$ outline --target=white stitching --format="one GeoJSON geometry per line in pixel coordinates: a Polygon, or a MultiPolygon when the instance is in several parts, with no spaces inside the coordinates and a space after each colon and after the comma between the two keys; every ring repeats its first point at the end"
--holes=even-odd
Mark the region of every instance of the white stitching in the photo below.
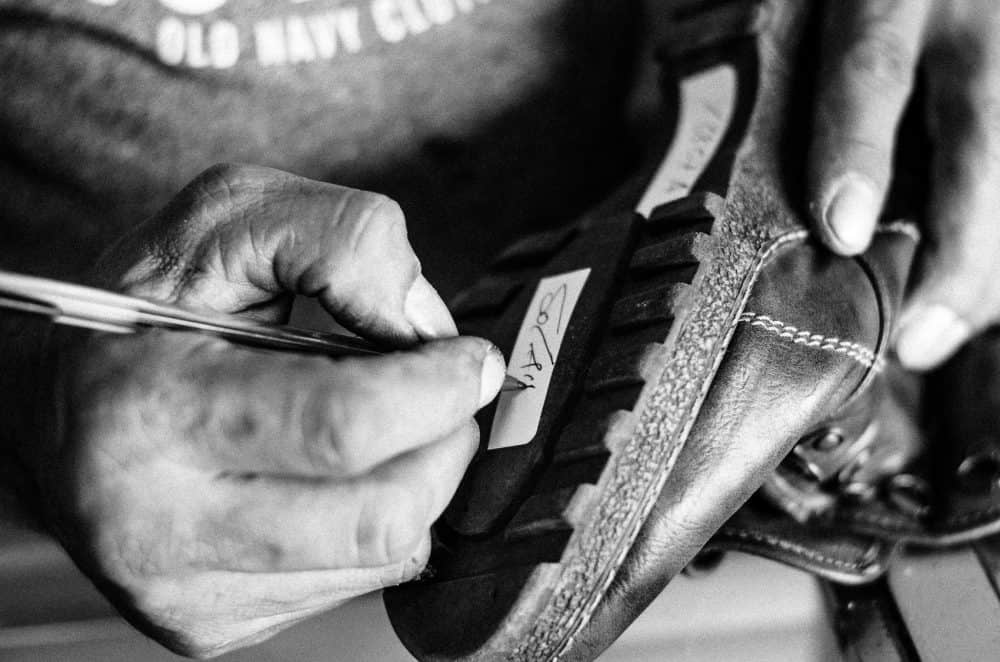
{"type": "Polygon", "coordinates": [[[881,370],[881,361],[872,349],[861,344],[802,330],[765,315],[749,312],[744,312],[737,321],[761,328],[793,343],[826,351],[843,354],[868,368],[876,370],[881,370]]]}

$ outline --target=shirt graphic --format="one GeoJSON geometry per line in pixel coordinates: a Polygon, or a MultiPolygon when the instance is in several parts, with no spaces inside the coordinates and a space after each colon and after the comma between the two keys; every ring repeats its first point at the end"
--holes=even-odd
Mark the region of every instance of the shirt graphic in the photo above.
{"type": "MultiPolygon", "coordinates": [[[[257,19],[244,26],[221,15],[220,10],[238,0],[156,0],[167,14],[156,23],[154,39],[156,54],[166,65],[196,68],[228,69],[245,60],[265,67],[298,64],[337,58],[361,52],[372,43],[394,44],[451,22],[461,15],[470,13],[491,0],[357,0],[332,3],[328,0],[285,0],[271,4],[282,7],[275,16],[257,19]]],[[[107,8],[148,0],[83,0],[89,4],[107,8]]]]}

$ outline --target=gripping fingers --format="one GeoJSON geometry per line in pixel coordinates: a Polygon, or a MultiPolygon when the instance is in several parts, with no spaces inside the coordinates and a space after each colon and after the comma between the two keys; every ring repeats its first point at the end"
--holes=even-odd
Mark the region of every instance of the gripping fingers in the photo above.
{"type": "MultiPolygon", "coordinates": [[[[60,380],[70,405],[61,417],[67,437],[78,441],[57,454],[47,475],[62,516],[56,528],[80,565],[105,587],[116,587],[109,595],[134,623],[178,651],[211,655],[361,593],[411,578],[427,560],[429,528],[455,491],[478,444],[478,430],[470,419],[482,400],[494,397],[505,373],[503,362],[487,342],[467,337],[437,341],[410,352],[362,360],[346,368],[329,359],[252,351],[179,333],[153,332],[131,336],[91,336],[75,351],[60,380]],[[335,435],[309,435],[303,403],[324,401],[287,395],[325,391],[356,404],[359,416],[335,447],[319,448],[335,435]],[[304,584],[298,572],[311,570],[325,574],[304,584]]],[[[330,416],[331,425],[341,425],[343,418],[330,416]]]]}
{"type": "MultiPolygon", "coordinates": [[[[971,28],[937,52],[928,69],[930,126],[935,148],[932,197],[928,225],[929,245],[924,253],[920,283],[911,296],[897,335],[896,352],[904,365],[914,370],[936,367],[977,331],[1000,319],[1000,296],[995,285],[1000,274],[996,256],[1000,248],[1000,223],[997,216],[1000,205],[1000,47],[995,45],[995,32],[971,28]]],[[[978,13],[975,20],[984,22],[989,12],[978,13]]],[[[992,7],[994,19],[1000,12],[992,7]]]]}
{"type": "Polygon", "coordinates": [[[398,204],[383,195],[306,179],[272,169],[239,165],[218,165],[202,173],[155,218],[138,228],[113,254],[137,256],[119,284],[126,292],[224,312],[263,311],[290,292],[315,297],[344,325],[364,335],[391,342],[405,343],[456,335],[455,323],[437,292],[420,273],[420,265],[407,238],[405,217],[398,204]]]}
{"type": "Polygon", "coordinates": [[[359,569],[354,579],[358,589],[402,581],[416,573],[426,558],[428,529],[450,500],[476,450],[479,430],[471,421],[447,438],[386,462],[365,475],[348,479],[308,480],[273,477],[246,479],[222,476],[212,484],[208,493],[211,504],[203,518],[202,543],[215,551],[206,561],[211,568],[255,572],[275,572],[326,569],[359,569]]]}
{"type": "Polygon", "coordinates": [[[870,242],[888,187],[896,130],[911,91],[931,0],[830,0],[826,3],[822,59],[815,118],[815,133],[810,155],[809,184],[810,204],[820,235],[831,249],[846,256],[863,252],[870,242]]]}
{"type": "Polygon", "coordinates": [[[169,422],[186,442],[171,450],[179,462],[212,471],[327,477],[357,476],[390,459],[439,440],[463,426],[483,404],[493,399],[502,384],[507,367],[495,346],[481,339],[464,337],[431,342],[408,351],[381,356],[332,360],[322,357],[305,357],[247,351],[219,342],[203,343],[196,357],[173,366],[167,347],[161,348],[165,371],[175,371],[171,393],[190,402],[187,407],[175,406],[169,422]]]}

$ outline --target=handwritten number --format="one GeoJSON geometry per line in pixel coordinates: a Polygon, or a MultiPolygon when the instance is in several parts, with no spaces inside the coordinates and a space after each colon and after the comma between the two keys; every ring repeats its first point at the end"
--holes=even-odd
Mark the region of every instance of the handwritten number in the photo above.
{"type": "Polygon", "coordinates": [[[550,321],[551,317],[550,311],[552,310],[554,302],[558,299],[558,316],[556,326],[556,334],[561,333],[564,313],[568,291],[568,285],[564,283],[554,290],[547,293],[543,296],[539,304],[538,314],[536,316],[536,324],[540,326],[544,326],[550,321]]]}
{"type": "Polygon", "coordinates": [[[523,369],[531,368],[540,372],[545,367],[537,360],[534,343],[529,343],[528,358],[528,363],[519,367],[523,369]]]}
{"type": "MultiPolygon", "coordinates": [[[[555,359],[544,331],[540,326],[537,325],[532,327],[532,331],[536,331],[549,360],[549,366],[554,365],[555,359]]],[[[532,343],[532,354],[534,351],[534,346],[532,343]]]]}
{"type": "Polygon", "coordinates": [[[529,342],[524,364],[519,367],[523,372],[520,379],[534,381],[533,373],[541,373],[551,368],[555,363],[555,357],[552,351],[550,339],[558,339],[564,331],[564,319],[568,294],[568,285],[564,283],[558,287],[545,293],[539,302],[535,315],[535,323],[528,332],[535,334],[536,340],[529,342]],[[540,360],[539,353],[540,349],[544,349],[544,355],[540,360]],[[554,332],[551,327],[554,320],[554,332]],[[547,364],[542,362],[547,358],[547,364]]]}

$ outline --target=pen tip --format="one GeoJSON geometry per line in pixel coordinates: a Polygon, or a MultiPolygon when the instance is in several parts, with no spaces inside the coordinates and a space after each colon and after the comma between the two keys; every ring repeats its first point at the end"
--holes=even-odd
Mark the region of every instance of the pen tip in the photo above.
{"type": "Polygon", "coordinates": [[[510,391],[517,391],[534,387],[514,377],[507,375],[504,382],[503,390],[510,391]]]}

